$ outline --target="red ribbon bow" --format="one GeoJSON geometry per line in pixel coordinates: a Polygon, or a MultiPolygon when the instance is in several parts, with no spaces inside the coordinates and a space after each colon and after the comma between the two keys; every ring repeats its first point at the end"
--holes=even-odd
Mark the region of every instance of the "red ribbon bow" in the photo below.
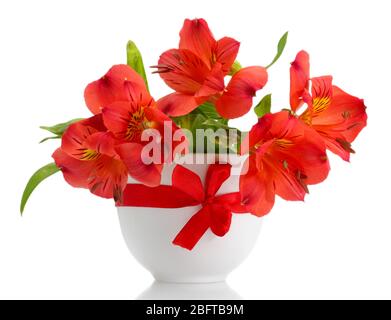
{"type": "Polygon", "coordinates": [[[192,250],[208,229],[210,228],[214,234],[220,237],[224,236],[230,229],[232,216],[232,212],[239,213],[245,213],[246,209],[241,205],[241,198],[239,192],[230,193],[221,195],[215,195],[225,181],[229,178],[231,170],[231,164],[211,164],[208,169],[205,182],[205,189],[203,186],[200,177],[196,174],[180,165],[176,166],[173,172],[172,179],[172,186],[161,185],[157,187],[148,187],[144,185],[136,184],[128,184],[124,192],[123,202],[117,205],[122,206],[165,208],[178,208],[190,206],[202,205],[202,207],[187,223],[175,238],[173,244],[192,250]]]}

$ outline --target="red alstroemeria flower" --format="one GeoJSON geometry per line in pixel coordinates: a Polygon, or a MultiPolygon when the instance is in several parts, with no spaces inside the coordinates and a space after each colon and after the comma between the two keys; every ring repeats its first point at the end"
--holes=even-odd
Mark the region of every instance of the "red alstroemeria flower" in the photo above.
{"type": "Polygon", "coordinates": [[[95,113],[102,113],[103,117],[103,121],[108,131],[112,133],[116,141],[116,145],[115,150],[128,169],[129,175],[144,184],[150,186],[156,186],[160,184],[161,172],[163,163],[171,160],[173,156],[172,152],[181,141],[172,143],[172,150],[170,145],[171,141],[164,141],[164,125],[170,126],[173,135],[178,128],[172,121],[172,120],[157,108],[154,100],[149,93],[143,80],[140,75],[127,65],[118,65],[111,68],[105,76],[98,80],[88,85],[85,91],[86,102],[91,111],[95,113]],[[142,141],[142,133],[148,129],[157,129],[160,135],[155,139],[160,140],[161,154],[158,163],[146,163],[143,154],[143,148],[150,141],[142,141]]]}
{"type": "Polygon", "coordinates": [[[241,152],[250,154],[245,167],[247,171],[240,177],[240,190],[243,204],[253,215],[262,216],[268,213],[273,207],[276,194],[284,199],[294,201],[304,200],[305,195],[308,191],[307,185],[319,183],[326,178],[330,169],[324,142],[319,137],[316,132],[304,124],[288,111],[282,111],[275,114],[268,114],[262,117],[252,129],[243,144],[241,152]]]}
{"type": "MultiPolygon", "coordinates": [[[[138,101],[130,102],[117,102],[105,107],[102,111],[104,122],[110,132],[112,132],[119,142],[116,150],[126,165],[131,176],[146,185],[151,186],[156,186],[160,184],[161,172],[164,163],[169,162],[173,159],[173,152],[179,142],[173,141],[171,150],[169,145],[171,141],[166,142],[164,139],[164,133],[165,127],[171,130],[172,134],[179,129],[170,119],[154,106],[149,105],[144,106],[138,101]],[[143,132],[149,129],[154,129],[157,131],[150,134],[154,135],[157,134],[156,140],[157,146],[159,145],[161,152],[156,163],[147,164],[144,157],[143,150],[146,144],[151,143],[148,138],[145,142],[141,139],[143,132]]],[[[145,156],[150,156],[146,153],[145,156]]]]}
{"type": "Polygon", "coordinates": [[[350,158],[350,153],[354,153],[351,144],[360,132],[366,125],[367,120],[366,109],[363,100],[348,94],[336,86],[332,86],[332,76],[327,76],[319,77],[310,79],[309,66],[309,54],[302,50],[298,54],[290,69],[291,85],[290,99],[291,103],[291,108],[295,113],[304,103],[308,103],[308,108],[298,117],[303,121],[317,131],[323,138],[328,149],[338,155],[347,162],[350,158]],[[311,95],[309,92],[309,87],[311,83],[311,95]]]}
{"type": "Polygon", "coordinates": [[[226,37],[216,41],[205,20],[201,19],[186,20],[180,34],[180,40],[179,49],[171,49],[162,54],[157,65],[157,71],[168,86],[177,91],[164,97],[158,101],[158,107],[166,114],[173,116],[181,116],[189,113],[200,105],[208,101],[215,103],[217,110],[222,117],[229,119],[240,117],[250,110],[256,91],[264,87],[268,78],[266,69],[262,67],[250,67],[239,70],[225,87],[224,78],[229,73],[238,53],[240,44],[236,40],[226,37]]]}
{"type": "Polygon", "coordinates": [[[93,82],[86,87],[84,95],[87,106],[93,114],[97,114],[101,113],[102,109],[115,102],[124,101],[131,101],[136,99],[144,105],[150,105],[154,101],[146,89],[144,81],[132,68],[126,65],[115,65],[101,78],[98,80],[93,82]]]}
{"type": "Polygon", "coordinates": [[[126,167],[115,150],[115,140],[111,133],[107,132],[100,114],[89,119],[81,121],[70,126],[64,134],[62,140],[62,146],[54,152],[53,157],[57,166],[62,170],[65,179],[70,185],[80,188],[87,188],[94,194],[106,198],[113,198],[117,201],[121,201],[123,191],[126,186],[128,178],[128,171],[126,167]]]}

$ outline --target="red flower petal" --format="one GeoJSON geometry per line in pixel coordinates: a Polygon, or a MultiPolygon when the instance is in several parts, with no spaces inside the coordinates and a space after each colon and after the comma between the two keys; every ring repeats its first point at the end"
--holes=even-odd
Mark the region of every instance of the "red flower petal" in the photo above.
{"type": "Polygon", "coordinates": [[[316,132],[285,110],[274,114],[268,114],[261,118],[251,131],[248,138],[250,150],[249,171],[242,176],[240,188],[243,204],[247,206],[251,212],[257,215],[264,215],[272,208],[275,193],[287,200],[295,201],[304,199],[304,195],[308,192],[307,185],[321,182],[326,178],[330,169],[323,140],[316,132]]]}
{"type": "Polygon", "coordinates": [[[167,115],[175,117],[185,115],[189,113],[199,106],[203,102],[199,103],[198,100],[192,95],[188,95],[180,93],[173,93],[164,97],[157,101],[157,108],[167,115]]]}
{"type": "MultiPolygon", "coordinates": [[[[129,89],[125,85],[128,81],[132,87],[135,87],[137,91],[147,92],[143,79],[133,69],[126,65],[116,65],[111,68],[105,76],[98,80],[93,82],[86,87],[84,96],[87,105],[93,114],[99,114],[102,108],[116,101],[129,101],[129,89]]],[[[148,96],[144,98],[148,100],[148,96]]]]}
{"type": "Polygon", "coordinates": [[[213,68],[209,74],[206,78],[203,84],[199,90],[197,92],[195,96],[196,98],[199,102],[207,99],[223,91],[225,87],[224,78],[224,73],[222,69],[222,65],[220,63],[216,63],[213,68]]]}
{"type": "Polygon", "coordinates": [[[310,185],[317,184],[324,181],[328,176],[330,169],[330,165],[325,151],[326,145],[323,140],[313,129],[309,128],[305,128],[304,134],[304,138],[302,142],[295,145],[293,152],[298,155],[301,155],[299,159],[300,164],[299,169],[300,172],[305,173],[306,178],[304,180],[306,184],[310,185]]]}
{"type": "Polygon", "coordinates": [[[87,148],[91,150],[95,150],[98,154],[103,154],[114,158],[118,158],[118,157],[114,149],[116,142],[111,132],[97,132],[87,138],[85,144],[87,148]]]}
{"type": "Polygon", "coordinates": [[[275,162],[271,168],[264,170],[269,170],[274,172],[274,176],[273,179],[275,187],[275,191],[277,195],[286,200],[291,201],[304,201],[305,196],[308,191],[306,185],[300,180],[300,176],[297,175],[297,168],[293,167],[292,169],[292,161],[289,162],[285,160],[289,164],[285,167],[283,163],[275,162]]]}
{"type": "Polygon", "coordinates": [[[215,49],[216,61],[222,64],[222,69],[225,74],[228,74],[237,56],[239,50],[240,44],[239,42],[234,39],[227,37],[225,37],[217,41],[215,49]]]}
{"type": "Polygon", "coordinates": [[[321,77],[316,77],[311,79],[311,94],[313,99],[312,104],[315,114],[323,111],[328,108],[330,103],[333,96],[332,89],[332,80],[333,80],[332,76],[323,76],[321,77]]]}
{"type": "Polygon", "coordinates": [[[290,103],[291,107],[294,112],[304,103],[303,98],[305,91],[309,89],[310,66],[309,61],[309,57],[308,53],[304,51],[300,51],[297,55],[295,61],[291,63],[290,74],[290,103]]]}
{"type": "MultiPolygon", "coordinates": [[[[273,151],[273,157],[280,160],[276,165],[277,171],[281,171],[281,164],[284,168],[284,172],[290,172],[291,175],[303,185],[304,190],[307,184],[316,184],[321,182],[327,178],[330,168],[326,153],[326,147],[324,142],[320,135],[295,117],[289,115],[289,112],[284,111],[271,115],[267,115],[263,117],[259,126],[269,131],[266,135],[267,139],[277,138],[273,151]],[[267,121],[270,125],[270,128],[266,123],[267,121]]],[[[259,136],[257,141],[262,141],[265,137],[259,136]]],[[[298,194],[302,194],[301,190],[298,194]]]]}
{"type": "Polygon", "coordinates": [[[144,82],[140,76],[137,80],[138,81],[129,80],[125,81],[124,85],[127,96],[126,100],[131,102],[139,106],[145,107],[154,105],[155,103],[154,99],[152,98],[147,89],[144,82]],[[138,80],[142,80],[142,82],[140,81],[138,80]]]}
{"type": "Polygon", "coordinates": [[[53,154],[52,156],[56,164],[61,170],[63,174],[65,180],[72,186],[78,188],[88,188],[88,179],[91,172],[94,164],[89,161],[81,161],[74,158],[70,156],[66,153],[59,147],[53,154]]]}
{"type": "Polygon", "coordinates": [[[117,152],[127,168],[129,175],[136,180],[148,186],[153,187],[160,185],[161,177],[161,173],[163,166],[162,164],[148,163],[145,162],[143,151],[144,146],[140,144],[136,143],[125,143],[116,147],[117,152]]]}
{"type": "Polygon", "coordinates": [[[91,127],[98,131],[102,132],[106,132],[107,130],[107,129],[104,124],[102,114],[99,114],[83,120],[79,121],[82,125],[91,127]]]}
{"type": "Polygon", "coordinates": [[[170,123],[173,127],[174,128],[178,128],[175,124],[167,115],[157,108],[155,107],[149,107],[144,109],[145,115],[148,121],[152,123],[159,123],[163,124],[166,121],[170,123]]]}
{"type": "Polygon", "coordinates": [[[268,77],[266,69],[262,67],[247,67],[249,68],[244,68],[239,71],[233,76],[226,89],[226,91],[216,103],[216,109],[222,117],[229,119],[237,118],[247,113],[251,109],[253,98],[257,91],[264,87],[267,82],[268,77]]]}
{"type": "Polygon", "coordinates": [[[212,60],[211,62],[212,55],[216,42],[211,32],[207,23],[204,19],[196,19],[192,20],[186,19],[183,26],[182,30],[180,32],[180,40],[179,49],[186,49],[191,51],[198,56],[204,61],[205,65],[212,69],[212,60]]]}
{"type": "Polygon", "coordinates": [[[201,203],[204,201],[205,197],[204,189],[200,178],[197,174],[190,170],[182,166],[177,165],[173,171],[172,180],[172,185],[177,188],[181,190],[189,195],[194,199],[201,203]]]}
{"type": "Polygon", "coordinates": [[[333,85],[333,98],[328,109],[323,112],[316,117],[312,119],[312,127],[319,132],[324,139],[328,149],[341,157],[344,161],[349,161],[350,157],[350,153],[354,153],[354,151],[351,147],[351,144],[366,125],[367,121],[366,107],[365,106],[363,100],[348,94],[337,87],[333,85]]]}
{"type": "Polygon", "coordinates": [[[74,187],[83,188],[88,188],[95,195],[105,198],[113,198],[117,201],[120,201],[122,197],[122,193],[127,183],[127,172],[126,168],[121,161],[115,159],[109,156],[103,155],[96,159],[95,160],[87,161],[78,160],[68,155],[63,150],[59,149],[52,155],[57,165],[61,169],[65,179],[68,183],[74,187]]]}
{"type": "MultiPolygon", "coordinates": [[[[295,183],[291,183],[293,187],[297,187],[296,194],[301,196],[296,198],[296,200],[302,200],[307,190],[306,184],[316,184],[323,181],[328,175],[330,169],[326,153],[325,145],[321,137],[313,130],[300,121],[295,117],[291,116],[289,112],[284,111],[271,115],[267,115],[265,120],[270,119],[271,126],[266,136],[269,141],[274,141],[271,149],[266,151],[272,155],[274,160],[273,165],[276,172],[283,179],[280,181],[286,181],[284,175],[287,174],[295,181],[299,182],[299,186],[295,183]]],[[[260,141],[266,138],[262,136],[260,141]]],[[[263,126],[262,119],[260,125],[263,126]]]]}
{"type": "Polygon", "coordinates": [[[121,141],[134,142],[139,142],[141,137],[142,131],[144,130],[143,123],[147,121],[143,109],[139,107],[135,104],[130,102],[115,102],[102,110],[104,122],[106,126],[115,136],[115,137],[121,141]]]}
{"type": "Polygon", "coordinates": [[[322,135],[325,141],[328,150],[339,156],[342,160],[349,162],[350,160],[350,154],[355,152],[352,148],[351,143],[350,143],[345,139],[341,136],[342,137],[332,138],[332,137],[325,134],[323,135],[322,135]]]}
{"type": "Polygon", "coordinates": [[[94,123],[88,120],[87,121],[83,121],[73,124],[67,129],[62,138],[62,149],[69,155],[77,159],[87,161],[97,159],[102,153],[110,156],[115,156],[114,147],[115,143],[111,134],[107,132],[99,132],[93,127],[85,124],[94,123]]]}
{"type": "Polygon", "coordinates": [[[95,161],[93,169],[90,174],[88,182],[89,182],[89,188],[92,193],[101,197],[108,198],[112,198],[116,201],[122,201],[122,195],[127,183],[128,175],[126,167],[123,162],[118,159],[105,155],[103,155],[95,161]]]}
{"type": "Polygon", "coordinates": [[[79,122],[74,124],[73,124],[67,129],[62,138],[62,150],[64,151],[69,155],[77,159],[82,160],[86,155],[86,150],[88,153],[89,149],[86,142],[88,137],[99,132],[95,128],[88,126],[83,125],[83,124],[79,122]]]}
{"type": "Polygon", "coordinates": [[[255,156],[251,156],[247,161],[248,171],[247,173],[240,176],[240,192],[242,196],[242,204],[253,214],[260,217],[268,214],[274,205],[275,199],[275,195],[273,182],[268,175],[268,172],[264,171],[259,171],[256,165],[255,156]]]}
{"type": "Polygon", "coordinates": [[[171,49],[161,55],[158,64],[156,73],[159,73],[161,77],[169,87],[178,92],[193,95],[200,89],[209,73],[210,69],[205,64],[196,54],[188,50],[183,50],[171,49]]]}
{"type": "Polygon", "coordinates": [[[308,107],[303,113],[300,117],[306,124],[311,125],[314,118],[318,116],[330,107],[332,99],[332,76],[324,76],[311,79],[312,87],[311,89],[312,97],[304,96],[304,101],[308,103],[308,107]]]}
{"type": "Polygon", "coordinates": [[[115,136],[118,139],[122,142],[135,142],[143,144],[142,137],[144,130],[151,129],[157,129],[163,139],[165,136],[165,126],[172,131],[172,137],[178,128],[171,119],[155,107],[141,107],[129,102],[117,102],[103,109],[103,117],[107,127],[115,136]]]}
{"type": "MultiPolygon", "coordinates": [[[[328,122],[332,122],[337,123],[338,117],[340,121],[342,119],[337,115],[341,115],[344,120],[344,127],[343,136],[349,143],[353,142],[361,131],[367,124],[367,120],[366,107],[363,100],[348,94],[336,86],[333,86],[333,99],[330,108],[329,112],[326,111],[322,116],[322,120],[318,119],[320,123],[328,122]]],[[[318,125],[318,121],[314,121],[314,125],[318,125]]]]}
{"type": "Polygon", "coordinates": [[[258,119],[258,123],[252,127],[250,131],[245,137],[242,142],[240,149],[242,155],[248,154],[253,147],[257,144],[264,139],[264,137],[268,134],[272,127],[272,125],[273,117],[269,116],[270,115],[266,115],[263,117],[258,119]]]}
{"type": "Polygon", "coordinates": [[[332,86],[332,77],[326,76],[312,79],[312,101],[309,105],[308,109],[300,116],[302,120],[318,132],[323,138],[328,149],[341,157],[344,161],[349,161],[350,153],[354,153],[351,144],[360,132],[366,125],[367,117],[363,100],[350,95],[346,93],[337,87],[332,86]]]}
{"type": "Polygon", "coordinates": [[[57,150],[53,156],[57,165],[61,168],[67,182],[76,187],[89,188],[92,193],[105,198],[114,198],[116,201],[121,199],[123,189],[125,188],[127,180],[127,171],[125,166],[119,159],[114,150],[115,141],[111,133],[96,130],[105,128],[102,123],[102,117],[99,115],[79,122],[70,126],[64,134],[62,140],[62,149],[57,150]]]}

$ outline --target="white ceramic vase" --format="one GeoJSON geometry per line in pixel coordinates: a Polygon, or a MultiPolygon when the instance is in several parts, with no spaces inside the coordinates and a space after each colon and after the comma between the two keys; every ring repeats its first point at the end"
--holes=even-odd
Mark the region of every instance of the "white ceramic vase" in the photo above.
{"type": "MultiPolygon", "coordinates": [[[[118,207],[119,220],[123,236],[130,251],[139,263],[153,274],[156,280],[165,282],[182,283],[207,283],[225,281],[226,277],[247,258],[255,244],[261,229],[262,219],[249,214],[234,214],[230,231],[223,237],[217,237],[209,229],[192,251],[173,245],[172,241],[193,215],[199,210],[200,206],[174,209],[127,207],[118,207]]],[[[222,186],[217,194],[222,194],[239,191],[239,175],[243,160],[237,156],[230,155],[228,161],[233,164],[230,177],[222,186]]],[[[185,157],[183,166],[198,174],[203,182],[208,168],[208,164],[194,164],[194,155],[185,157]]],[[[162,175],[162,184],[170,185],[172,172],[176,164],[165,165],[162,175]]],[[[137,183],[131,179],[128,183],[137,183]]]]}

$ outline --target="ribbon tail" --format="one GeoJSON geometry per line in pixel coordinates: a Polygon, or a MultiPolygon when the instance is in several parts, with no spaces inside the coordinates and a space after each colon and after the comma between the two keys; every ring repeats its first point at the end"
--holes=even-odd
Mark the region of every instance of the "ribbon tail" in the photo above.
{"type": "Polygon", "coordinates": [[[183,228],[176,237],[173,242],[173,244],[189,250],[191,251],[199,241],[209,228],[210,223],[209,220],[209,209],[206,207],[204,207],[194,215],[192,217],[183,228]]]}
{"type": "Polygon", "coordinates": [[[232,213],[230,209],[228,207],[219,205],[212,205],[212,209],[210,210],[213,210],[212,215],[211,213],[210,225],[212,231],[216,236],[221,237],[225,236],[229,230],[231,226],[232,218],[232,213]]]}

